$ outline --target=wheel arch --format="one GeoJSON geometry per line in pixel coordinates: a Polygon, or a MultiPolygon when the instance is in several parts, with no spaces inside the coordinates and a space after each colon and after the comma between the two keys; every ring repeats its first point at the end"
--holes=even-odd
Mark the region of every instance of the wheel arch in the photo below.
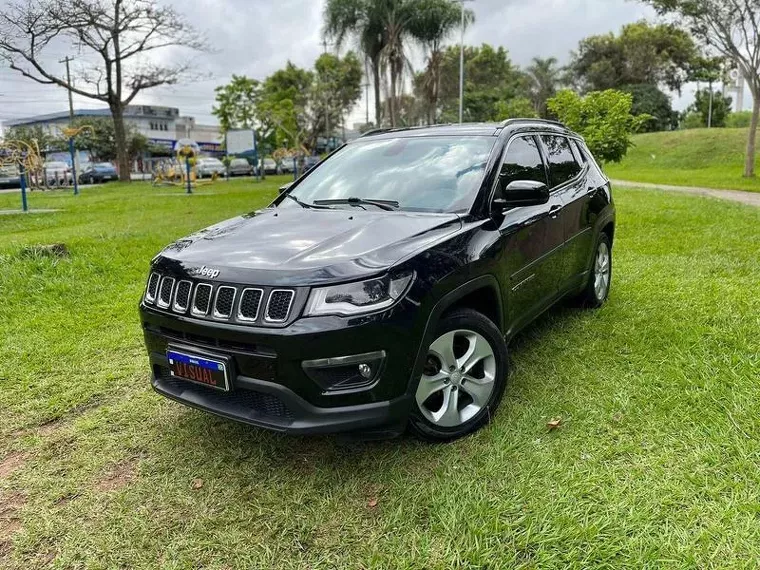
{"type": "Polygon", "coordinates": [[[615,224],[614,220],[609,220],[603,225],[601,229],[601,233],[603,233],[607,235],[609,239],[610,243],[610,247],[612,247],[614,242],[615,224]]]}
{"type": "Polygon", "coordinates": [[[471,308],[480,312],[490,319],[503,334],[504,326],[504,314],[500,287],[496,277],[490,274],[486,274],[465,283],[445,295],[435,303],[428,317],[418,350],[411,376],[408,383],[408,393],[413,394],[417,387],[416,382],[420,377],[425,360],[427,347],[433,340],[433,335],[438,324],[445,314],[458,308],[471,308]],[[495,301],[495,306],[489,308],[488,304],[495,301]]]}

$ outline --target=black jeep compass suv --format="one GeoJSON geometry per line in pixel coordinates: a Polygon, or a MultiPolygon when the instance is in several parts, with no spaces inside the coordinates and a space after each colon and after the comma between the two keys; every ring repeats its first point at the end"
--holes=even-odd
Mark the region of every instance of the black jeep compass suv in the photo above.
{"type": "Polygon", "coordinates": [[[574,296],[587,306],[599,307],[609,294],[615,216],[610,185],[581,138],[557,123],[534,120],[510,120],[500,124],[478,124],[376,131],[343,146],[286,189],[268,208],[225,221],[169,245],[153,260],[140,310],[155,391],[178,402],[250,424],[289,433],[363,432],[373,436],[398,434],[407,428],[427,440],[449,440],[468,434],[487,423],[500,402],[507,380],[507,343],[522,327],[565,296],[574,296]]]}

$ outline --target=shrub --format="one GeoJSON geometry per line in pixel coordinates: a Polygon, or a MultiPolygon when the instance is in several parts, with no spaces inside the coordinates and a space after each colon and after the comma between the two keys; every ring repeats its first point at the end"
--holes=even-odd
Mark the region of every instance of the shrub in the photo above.
{"type": "Polygon", "coordinates": [[[701,114],[697,112],[687,112],[683,114],[681,122],[681,129],[694,129],[705,128],[706,125],[701,114]]]}
{"type": "Polygon", "coordinates": [[[740,112],[733,112],[729,114],[726,118],[726,126],[730,128],[749,128],[752,116],[752,111],[742,111],[740,112]]]}
{"type": "Polygon", "coordinates": [[[603,162],[620,162],[632,144],[631,135],[639,130],[644,123],[650,120],[651,116],[645,114],[635,117],[632,113],[633,98],[631,94],[615,90],[592,92],[583,97],[569,90],[563,90],[548,102],[549,109],[568,127],[583,136],[589,148],[596,158],[603,162]]]}

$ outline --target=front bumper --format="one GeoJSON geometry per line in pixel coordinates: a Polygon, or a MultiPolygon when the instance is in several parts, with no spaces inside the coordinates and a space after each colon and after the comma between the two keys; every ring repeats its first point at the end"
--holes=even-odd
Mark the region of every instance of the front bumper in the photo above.
{"type": "Polygon", "coordinates": [[[370,432],[385,435],[394,435],[403,432],[413,401],[408,389],[418,345],[410,320],[416,312],[402,303],[381,317],[349,320],[337,317],[322,317],[297,320],[288,326],[280,329],[215,323],[164,313],[141,305],[140,311],[152,372],[152,385],[157,392],[180,403],[238,421],[276,431],[297,434],[317,434],[343,432],[370,432]],[[386,361],[379,376],[372,385],[353,390],[327,391],[304,371],[302,364],[306,361],[368,353],[380,350],[386,351],[386,361]],[[230,358],[232,391],[222,392],[171,377],[165,351],[170,345],[178,350],[230,358]]]}

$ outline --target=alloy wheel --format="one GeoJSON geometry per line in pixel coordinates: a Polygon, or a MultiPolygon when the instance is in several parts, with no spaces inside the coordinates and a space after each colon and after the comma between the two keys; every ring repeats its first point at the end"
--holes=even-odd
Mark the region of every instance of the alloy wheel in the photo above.
{"type": "Polygon", "coordinates": [[[426,419],[437,426],[449,428],[460,426],[475,417],[483,408],[487,406],[495,387],[496,367],[496,359],[493,347],[481,334],[470,330],[460,329],[447,332],[436,339],[430,346],[425,367],[416,394],[416,401],[420,411],[426,419]]]}
{"type": "Polygon", "coordinates": [[[608,245],[602,241],[599,245],[595,259],[594,272],[594,290],[597,300],[601,301],[605,299],[610,283],[610,251],[608,245]]]}

